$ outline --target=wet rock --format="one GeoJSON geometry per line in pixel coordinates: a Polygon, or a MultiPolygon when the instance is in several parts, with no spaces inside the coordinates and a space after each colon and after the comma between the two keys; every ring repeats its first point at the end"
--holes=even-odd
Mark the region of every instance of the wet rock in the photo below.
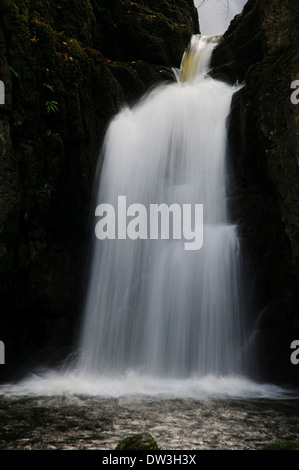
{"type": "Polygon", "coordinates": [[[108,122],[124,103],[136,99],[151,85],[165,79],[166,75],[159,71],[177,63],[192,34],[198,30],[196,12],[192,0],[180,0],[173,5],[168,2],[100,0],[62,0],[2,1],[0,5],[0,78],[5,83],[6,105],[0,105],[0,191],[1,205],[0,228],[0,277],[1,329],[7,352],[7,364],[11,364],[42,348],[48,349],[71,345],[79,324],[85,286],[85,262],[90,198],[99,152],[108,122]]]}
{"type": "Polygon", "coordinates": [[[262,377],[274,381],[299,383],[298,371],[289,361],[289,351],[292,334],[296,340],[299,333],[299,177],[298,155],[299,141],[299,107],[291,103],[291,83],[296,80],[299,67],[299,40],[298,35],[299,9],[291,0],[282,4],[277,0],[249,0],[242,14],[233,21],[213,56],[214,74],[224,73],[234,81],[244,81],[244,87],[234,96],[229,125],[230,154],[234,177],[234,183],[231,195],[231,216],[239,225],[243,247],[250,265],[248,280],[249,300],[255,313],[254,322],[258,330],[257,341],[261,349],[260,362],[262,377]]]}
{"type": "Polygon", "coordinates": [[[156,442],[152,436],[148,433],[143,433],[141,434],[137,434],[126,438],[121,441],[120,442],[115,449],[116,450],[160,450],[156,442]]]}
{"type": "Polygon", "coordinates": [[[287,442],[273,443],[262,447],[261,450],[299,450],[299,442],[291,441],[285,441],[287,442]]]}

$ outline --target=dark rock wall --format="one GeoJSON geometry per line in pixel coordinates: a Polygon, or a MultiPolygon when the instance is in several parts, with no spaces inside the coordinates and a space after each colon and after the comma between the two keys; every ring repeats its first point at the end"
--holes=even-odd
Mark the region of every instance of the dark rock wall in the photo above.
{"type": "Polygon", "coordinates": [[[244,9],[243,14],[236,17],[213,57],[214,74],[224,74],[234,81],[245,82],[245,86],[234,97],[230,122],[230,140],[232,164],[235,176],[235,185],[232,194],[232,215],[240,225],[244,249],[250,263],[250,273],[248,281],[256,324],[259,331],[256,338],[259,349],[260,374],[262,379],[299,383],[299,366],[292,365],[290,361],[291,350],[290,345],[293,340],[299,339],[299,128],[299,106],[291,103],[291,83],[299,78],[299,6],[297,0],[249,0],[244,9]]]}
{"type": "Polygon", "coordinates": [[[169,66],[177,66],[192,34],[198,30],[197,16],[192,0],[169,1],[85,0],[0,0],[0,78],[6,85],[6,104],[0,106],[0,316],[0,338],[6,345],[6,365],[0,372],[7,372],[25,357],[31,356],[41,349],[51,352],[71,345],[74,339],[84,296],[85,271],[84,264],[86,253],[90,196],[99,151],[105,130],[110,119],[126,101],[134,100],[153,84],[172,77],[169,66]]]}

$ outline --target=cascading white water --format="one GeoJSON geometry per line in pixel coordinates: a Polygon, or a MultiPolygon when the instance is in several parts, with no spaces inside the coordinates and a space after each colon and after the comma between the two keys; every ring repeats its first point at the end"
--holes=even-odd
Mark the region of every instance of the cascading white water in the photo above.
{"type": "Polygon", "coordinates": [[[236,227],[229,222],[226,197],[226,120],[235,88],[209,77],[206,73],[216,38],[194,38],[182,62],[179,82],[158,87],[131,109],[126,107],[112,122],[107,133],[104,148],[104,161],[99,184],[97,204],[108,203],[117,208],[118,196],[126,196],[127,206],[137,203],[147,207],[151,204],[203,204],[204,219],[203,246],[199,251],[184,251],[184,240],[99,240],[95,238],[90,280],[80,347],[82,352],[77,366],[81,373],[115,375],[133,370],[154,376],[180,378],[193,375],[202,376],[209,374],[224,375],[244,372],[246,365],[242,352],[246,331],[240,295],[239,246],[236,227]]]}
{"type": "Polygon", "coordinates": [[[216,37],[194,37],[183,59],[180,71],[175,71],[179,82],[158,87],[131,109],[126,108],[113,120],[108,130],[103,151],[104,161],[98,184],[97,204],[109,203],[117,209],[119,196],[126,197],[126,207],[138,203],[147,207],[152,204],[203,204],[203,244],[201,248],[189,251],[184,249],[186,239],[140,239],[98,240],[95,235],[88,292],[77,360],[54,371],[46,369],[37,371],[18,383],[0,386],[0,394],[45,396],[72,394],[112,397],[130,395],[203,399],[213,397],[221,398],[282,397],[287,392],[275,386],[256,383],[245,376],[252,359],[248,346],[250,339],[240,282],[240,250],[236,226],[230,223],[227,207],[226,122],[235,88],[209,77],[207,72],[216,37]]]}

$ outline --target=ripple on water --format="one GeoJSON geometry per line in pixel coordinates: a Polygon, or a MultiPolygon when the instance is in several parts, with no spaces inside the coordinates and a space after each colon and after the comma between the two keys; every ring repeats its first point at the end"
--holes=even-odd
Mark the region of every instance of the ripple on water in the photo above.
{"type": "Polygon", "coordinates": [[[16,384],[5,385],[1,386],[0,403],[0,411],[2,418],[2,424],[0,432],[0,449],[91,449],[112,450],[121,439],[132,433],[150,432],[157,441],[161,449],[171,450],[230,449],[257,449],[270,442],[290,440],[299,440],[299,398],[296,394],[271,385],[260,385],[243,378],[217,378],[213,377],[197,378],[183,381],[173,380],[163,381],[132,373],[120,378],[83,378],[75,375],[59,374],[49,371],[40,375],[35,375],[16,384]]]}

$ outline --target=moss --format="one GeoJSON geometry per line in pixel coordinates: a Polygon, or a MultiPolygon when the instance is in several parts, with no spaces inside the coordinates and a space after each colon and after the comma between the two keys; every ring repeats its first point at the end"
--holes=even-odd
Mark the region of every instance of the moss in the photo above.
{"type": "Polygon", "coordinates": [[[285,441],[287,442],[282,442],[274,443],[267,445],[261,448],[261,450],[299,450],[299,442],[293,441],[285,441]]]}
{"type": "Polygon", "coordinates": [[[192,0],[179,0],[174,7],[171,2],[161,1],[162,10],[157,2],[153,8],[149,0],[138,0],[134,2],[114,0],[0,0],[0,34],[1,54],[0,69],[7,85],[7,108],[2,108],[0,119],[7,159],[2,164],[0,175],[0,192],[8,196],[2,199],[0,219],[1,264],[6,283],[0,281],[0,299],[4,318],[6,312],[14,312],[14,323],[9,323],[5,330],[16,330],[14,343],[19,349],[31,343],[30,327],[24,329],[20,326],[33,321],[33,311],[46,322],[50,315],[65,316],[67,311],[76,314],[80,304],[78,289],[81,270],[79,264],[85,235],[89,197],[98,154],[107,124],[126,99],[135,99],[153,82],[159,80],[161,64],[175,65],[188,42],[192,27],[183,17],[190,14],[192,0]],[[11,219],[18,221],[18,225],[10,224],[11,219]],[[12,146],[7,145],[11,135],[12,146]]]}
{"type": "Polygon", "coordinates": [[[55,17],[57,26],[57,30],[64,31],[67,36],[72,37],[76,37],[85,44],[89,46],[92,44],[95,27],[95,18],[91,4],[89,0],[61,0],[59,3],[59,8],[56,7],[56,13],[55,17]]]}
{"type": "MultiPolygon", "coordinates": [[[[97,39],[105,55],[118,61],[127,62],[134,60],[142,59],[150,63],[172,66],[179,65],[183,52],[189,41],[192,34],[198,31],[190,13],[197,10],[188,2],[181,1],[174,6],[167,2],[160,2],[153,5],[151,1],[134,2],[128,1],[122,1],[115,7],[109,6],[104,3],[106,10],[111,10],[115,27],[111,32],[111,23],[101,23],[101,29],[97,29],[97,39]]],[[[102,16],[94,6],[96,16],[100,22],[102,16]]]]}
{"type": "Polygon", "coordinates": [[[137,72],[135,68],[135,63],[128,64],[121,62],[116,61],[116,62],[109,61],[109,67],[113,75],[118,82],[122,84],[122,88],[127,99],[133,99],[138,93],[142,94],[145,90],[144,83],[139,78],[137,72]]]}
{"type": "Polygon", "coordinates": [[[153,437],[149,434],[147,433],[143,433],[145,434],[137,434],[126,438],[121,441],[120,442],[117,446],[115,450],[147,450],[145,451],[154,450],[160,450],[160,449],[157,444],[153,437]]]}

